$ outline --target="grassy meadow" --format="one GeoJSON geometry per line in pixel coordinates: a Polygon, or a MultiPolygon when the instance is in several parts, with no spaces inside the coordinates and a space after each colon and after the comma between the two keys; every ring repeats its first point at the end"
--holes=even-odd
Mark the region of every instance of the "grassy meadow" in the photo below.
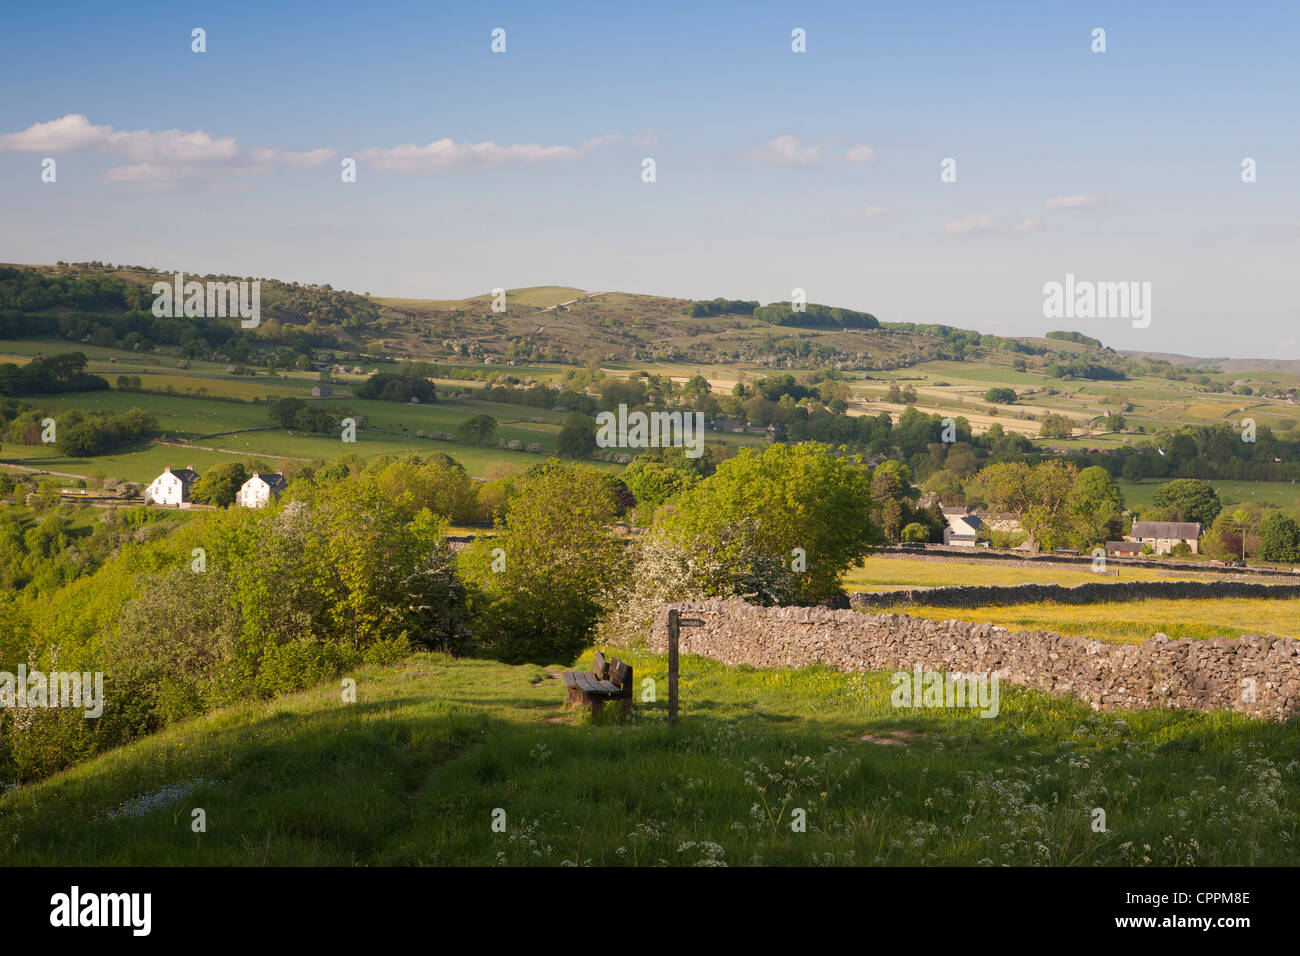
{"type": "MultiPolygon", "coordinates": [[[[626,720],[611,707],[596,720],[559,708],[565,692],[556,667],[518,666],[421,653],[400,664],[357,671],[357,703],[345,704],[335,682],[268,702],[246,703],[185,722],[0,798],[0,842],[9,865],[782,865],[1094,865],[1291,864],[1300,830],[1300,740],[1290,727],[1228,714],[1154,711],[1097,714],[1078,702],[1004,685],[999,715],[985,720],[972,711],[894,709],[886,673],[843,674],[822,668],[762,671],[682,657],[682,724],[669,730],[664,699],[641,703],[626,720]],[[191,831],[193,809],[206,811],[207,832],[191,831]],[[1106,812],[1105,833],[1091,829],[1095,807],[1106,812]],[[806,833],[792,830],[796,808],[806,814],[806,833]]],[[[665,690],[663,656],[619,652],[633,664],[638,687],[648,678],[665,690]]]]}
{"type": "Polygon", "coordinates": [[[1001,564],[991,560],[924,560],[892,555],[871,555],[866,558],[862,567],[849,569],[844,579],[845,591],[884,591],[904,587],[933,587],[967,585],[1012,586],[1024,584],[1056,584],[1070,587],[1086,583],[1128,581],[1222,580],[1222,574],[1184,570],[1130,567],[1110,563],[1108,570],[1114,573],[1103,575],[1091,571],[1088,565],[1049,564],[1042,562],[1001,564]]]}
{"type": "Polygon", "coordinates": [[[1172,639],[1236,638],[1245,635],[1267,635],[1300,638],[1300,599],[1238,598],[1210,599],[1147,599],[1078,605],[1053,602],[1030,602],[1012,605],[994,605],[975,608],[936,607],[902,604],[889,608],[889,612],[933,619],[990,622],[1014,631],[1045,630],[1114,643],[1141,643],[1162,632],[1172,639]]]}

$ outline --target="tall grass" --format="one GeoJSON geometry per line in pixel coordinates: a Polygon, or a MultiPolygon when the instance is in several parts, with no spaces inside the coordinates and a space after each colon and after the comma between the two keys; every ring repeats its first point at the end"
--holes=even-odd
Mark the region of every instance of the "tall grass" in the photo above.
{"type": "Polygon", "coordinates": [[[610,709],[596,721],[558,709],[565,692],[557,670],[419,654],[398,665],[357,671],[357,703],[344,704],[338,685],[221,710],[0,797],[0,845],[9,864],[472,864],[476,865],[1001,864],[1144,865],[1294,863],[1300,818],[1300,741],[1294,728],[1231,715],[1156,711],[1098,715],[1077,702],[1004,686],[999,717],[984,720],[971,711],[892,709],[888,674],[842,674],[824,668],[760,671],[685,656],[682,661],[683,721],[675,732],[666,726],[664,658],[632,652],[640,699],[644,679],[654,680],[660,695],[623,721],[610,709]],[[207,832],[192,832],[192,810],[207,813],[207,832]],[[493,831],[494,811],[504,811],[504,831],[493,831]],[[1105,832],[1094,829],[1097,808],[1105,812],[1105,832]]]}

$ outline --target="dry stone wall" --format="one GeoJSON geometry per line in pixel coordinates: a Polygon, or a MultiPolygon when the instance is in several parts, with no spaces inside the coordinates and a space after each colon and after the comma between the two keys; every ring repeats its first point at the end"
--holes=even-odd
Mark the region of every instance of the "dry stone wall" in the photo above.
{"type": "Polygon", "coordinates": [[[1099,709],[1185,708],[1206,711],[1225,709],[1278,720],[1300,716],[1300,640],[1265,636],[1171,640],[1160,634],[1143,645],[1116,645],[1044,631],[1014,632],[992,625],[810,607],[760,608],[735,599],[663,604],[657,611],[647,642],[651,651],[667,651],[667,612],[674,607],[685,617],[703,618],[705,625],[681,629],[680,650],[735,665],[790,668],[822,663],[844,671],[913,670],[996,674],[1001,681],[1077,697],[1099,709]]]}

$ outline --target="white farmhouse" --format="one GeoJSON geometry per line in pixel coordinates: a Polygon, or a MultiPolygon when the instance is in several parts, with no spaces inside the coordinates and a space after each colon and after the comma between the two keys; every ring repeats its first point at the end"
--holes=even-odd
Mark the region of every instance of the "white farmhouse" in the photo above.
{"type": "Polygon", "coordinates": [[[1149,545],[1156,555],[1170,553],[1175,546],[1185,543],[1193,554],[1199,553],[1199,539],[1203,529],[1199,522],[1133,521],[1130,534],[1124,540],[1141,545],[1149,545]]]}
{"type": "Polygon", "coordinates": [[[241,486],[236,495],[236,504],[242,507],[255,508],[262,508],[273,498],[277,500],[287,485],[285,477],[281,473],[264,474],[256,472],[241,486]]]}
{"type": "Polygon", "coordinates": [[[181,469],[174,469],[170,466],[166,466],[164,472],[153,481],[145,490],[144,497],[146,503],[154,503],[162,505],[185,506],[190,503],[190,488],[199,476],[192,466],[181,469]]]}
{"type": "Polygon", "coordinates": [[[943,541],[945,545],[954,546],[975,547],[979,530],[984,526],[984,522],[973,512],[963,507],[941,508],[946,525],[943,531],[943,541]]]}

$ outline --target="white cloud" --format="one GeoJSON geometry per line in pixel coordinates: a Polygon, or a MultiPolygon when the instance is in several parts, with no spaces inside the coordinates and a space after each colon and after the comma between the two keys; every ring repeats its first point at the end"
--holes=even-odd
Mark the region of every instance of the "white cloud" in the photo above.
{"type": "Polygon", "coordinates": [[[1037,229],[1041,221],[1036,217],[1026,218],[1016,223],[999,223],[990,216],[981,214],[971,214],[961,219],[950,222],[945,226],[946,231],[953,234],[972,234],[1018,232],[1025,232],[1037,229]]]}
{"type": "Polygon", "coordinates": [[[1081,209],[1098,208],[1108,205],[1116,198],[1112,195],[1081,194],[1072,196],[1055,197],[1047,199],[1044,205],[1048,209],[1081,209]]]}
{"type": "Polygon", "coordinates": [[[72,151],[101,145],[112,132],[111,126],[93,126],[84,114],[70,114],[45,123],[37,123],[20,132],[0,135],[0,151],[25,151],[49,153],[72,151]]]}
{"type": "Polygon", "coordinates": [[[775,165],[792,166],[810,165],[818,159],[823,148],[816,145],[802,145],[797,137],[788,134],[784,134],[776,137],[757,149],[747,152],[744,157],[753,162],[775,165]]]}
{"type": "Polygon", "coordinates": [[[842,218],[859,219],[872,219],[885,215],[890,211],[887,207],[871,204],[867,205],[862,205],[844,210],[841,214],[842,218]]]}
{"type": "Polygon", "coordinates": [[[323,148],[304,152],[292,152],[275,149],[254,148],[250,153],[253,160],[258,163],[279,163],[288,166],[305,168],[319,166],[334,156],[337,151],[323,148]]]}
{"type": "Polygon", "coordinates": [[[945,226],[946,232],[959,234],[994,231],[996,227],[992,218],[986,215],[971,214],[961,219],[950,222],[945,226]]]}
{"type": "Polygon", "coordinates": [[[21,151],[57,154],[88,149],[116,155],[129,161],[126,165],[111,168],[101,176],[103,181],[158,188],[198,178],[211,178],[225,175],[269,172],[278,165],[301,167],[321,165],[336,153],[329,149],[295,152],[264,148],[242,149],[233,137],[216,138],[203,131],[162,130],[118,130],[109,125],[93,125],[84,114],[69,114],[50,122],[34,124],[21,132],[0,135],[0,151],[21,151]]]}
{"type": "Polygon", "coordinates": [[[864,163],[871,163],[876,161],[877,155],[875,148],[867,144],[863,144],[852,147],[842,158],[842,162],[859,164],[864,163]]]}
{"type": "Polygon", "coordinates": [[[356,155],[357,159],[371,168],[386,171],[442,171],[475,166],[492,166],[510,164],[530,165],[540,163],[574,161],[584,158],[600,145],[619,140],[617,133],[591,139],[579,146],[543,146],[535,144],[500,145],[490,141],[479,143],[457,143],[448,137],[422,146],[407,144],[389,148],[371,148],[360,150],[356,155]]]}

